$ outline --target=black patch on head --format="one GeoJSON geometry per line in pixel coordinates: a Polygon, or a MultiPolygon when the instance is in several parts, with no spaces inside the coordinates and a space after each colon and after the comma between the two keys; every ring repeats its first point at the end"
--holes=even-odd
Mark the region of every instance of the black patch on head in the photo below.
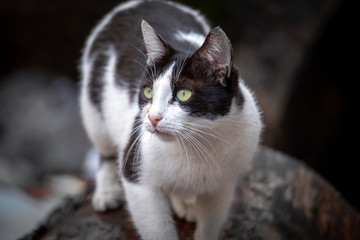
{"type": "Polygon", "coordinates": [[[214,85],[208,85],[194,91],[192,99],[188,103],[181,105],[189,112],[191,116],[201,117],[205,117],[210,119],[214,119],[218,116],[225,116],[230,110],[232,98],[231,92],[219,84],[214,85]]]}
{"type": "Polygon", "coordinates": [[[230,110],[232,102],[234,98],[237,105],[242,106],[243,102],[243,97],[238,85],[238,71],[233,67],[228,77],[224,76],[224,81],[220,82],[218,71],[211,66],[210,64],[199,59],[188,59],[187,62],[178,79],[173,80],[174,97],[175,97],[177,90],[181,88],[187,88],[193,91],[192,97],[187,102],[183,103],[179,102],[181,107],[192,116],[201,117],[209,119],[215,119],[220,116],[224,116],[228,114],[230,110]]]}
{"type": "Polygon", "coordinates": [[[122,167],[124,176],[127,180],[134,183],[138,183],[140,179],[140,165],[142,156],[141,155],[140,146],[141,142],[134,143],[138,139],[139,135],[139,131],[138,128],[141,123],[141,121],[140,116],[137,116],[134,122],[133,129],[133,134],[131,135],[130,140],[127,145],[125,149],[124,154],[123,165],[122,167]],[[127,162],[124,162],[127,159],[125,159],[128,154],[127,162]]]}
{"type": "Polygon", "coordinates": [[[174,100],[178,89],[185,88],[192,90],[193,94],[189,100],[185,102],[179,102],[181,107],[185,109],[192,116],[202,117],[210,119],[214,119],[218,117],[227,115],[230,111],[234,98],[236,105],[242,106],[243,102],[243,97],[239,87],[238,72],[233,66],[232,49],[229,40],[224,32],[218,26],[212,30],[208,34],[203,45],[190,57],[183,61],[185,64],[180,66],[180,75],[175,75],[172,85],[174,92],[174,100]]]}

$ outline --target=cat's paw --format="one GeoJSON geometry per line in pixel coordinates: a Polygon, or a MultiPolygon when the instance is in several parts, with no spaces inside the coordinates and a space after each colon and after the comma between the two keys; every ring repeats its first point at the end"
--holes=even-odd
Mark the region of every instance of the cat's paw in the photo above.
{"type": "Polygon", "coordinates": [[[118,208],[122,202],[124,198],[124,194],[122,189],[119,187],[110,187],[112,188],[101,189],[97,189],[94,194],[92,198],[92,205],[94,209],[95,210],[99,212],[104,212],[108,210],[112,210],[118,208]]]}
{"type": "Polygon", "coordinates": [[[171,196],[171,202],[173,210],[175,213],[177,217],[184,219],[189,222],[195,222],[196,220],[196,198],[182,198],[174,196],[171,196]]]}

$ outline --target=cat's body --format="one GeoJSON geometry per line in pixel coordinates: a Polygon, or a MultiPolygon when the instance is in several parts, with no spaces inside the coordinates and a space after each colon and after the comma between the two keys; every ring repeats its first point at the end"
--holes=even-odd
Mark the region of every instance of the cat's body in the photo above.
{"type": "Polygon", "coordinates": [[[87,42],[82,61],[82,78],[81,107],[84,124],[88,134],[101,156],[102,162],[96,181],[96,189],[93,199],[93,205],[96,210],[102,211],[117,207],[121,198],[121,188],[117,183],[117,176],[120,176],[129,209],[136,228],[143,239],[178,239],[171,217],[171,205],[176,214],[189,220],[197,220],[196,239],[217,239],[221,227],[226,217],[236,182],[253,155],[257,146],[261,129],[260,115],[252,95],[239,78],[237,72],[232,65],[232,53],[231,46],[226,36],[220,28],[210,29],[203,17],[191,9],[174,3],[151,1],[133,1],[120,5],[104,18],[95,29],[87,42]],[[114,162],[118,158],[118,169],[114,162]]]}

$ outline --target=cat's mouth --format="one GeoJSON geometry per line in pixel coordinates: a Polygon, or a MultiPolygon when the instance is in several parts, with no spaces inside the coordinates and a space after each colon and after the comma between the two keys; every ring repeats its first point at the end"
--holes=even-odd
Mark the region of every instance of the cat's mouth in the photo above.
{"type": "Polygon", "coordinates": [[[164,141],[171,141],[175,140],[175,136],[167,131],[163,130],[164,129],[153,128],[152,129],[148,129],[149,132],[153,134],[159,138],[164,141]]]}

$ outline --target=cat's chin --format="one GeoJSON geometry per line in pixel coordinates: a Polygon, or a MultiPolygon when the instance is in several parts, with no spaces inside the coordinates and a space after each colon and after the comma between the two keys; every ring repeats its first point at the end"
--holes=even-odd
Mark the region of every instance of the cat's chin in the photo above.
{"type": "Polygon", "coordinates": [[[163,141],[167,142],[174,141],[175,141],[175,136],[171,134],[157,131],[155,131],[154,134],[155,135],[160,139],[163,141]]]}
{"type": "Polygon", "coordinates": [[[153,131],[148,131],[157,137],[161,140],[167,142],[174,141],[176,140],[175,136],[169,133],[163,132],[156,130],[151,130],[153,131]]]}

